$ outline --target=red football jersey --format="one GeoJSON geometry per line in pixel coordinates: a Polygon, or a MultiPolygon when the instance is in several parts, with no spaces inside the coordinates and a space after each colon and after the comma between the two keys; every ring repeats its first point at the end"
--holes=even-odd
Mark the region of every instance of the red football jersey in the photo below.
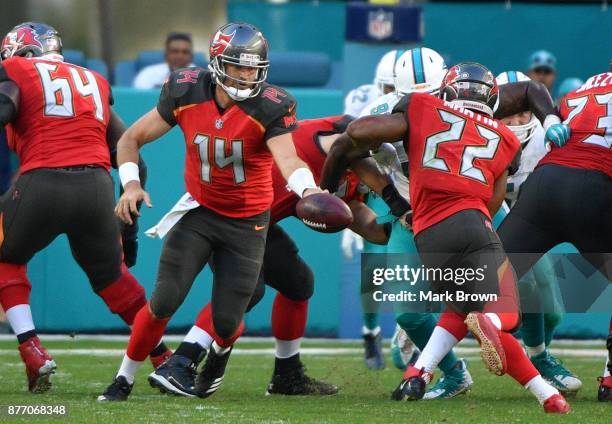
{"type": "Polygon", "coordinates": [[[550,163],[576,168],[596,170],[605,173],[612,178],[612,73],[608,72],[591,77],[579,88],[565,96],[564,100],[560,107],[560,112],[565,124],[569,124],[571,135],[566,145],[561,148],[552,147],[551,151],[540,161],[539,165],[550,163]]]}
{"type": "Polygon", "coordinates": [[[199,204],[225,216],[232,217],[247,217],[259,214],[270,208],[273,198],[272,172],[273,158],[267,147],[267,139],[295,130],[297,126],[295,115],[295,100],[288,93],[272,85],[264,84],[259,94],[255,97],[238,102],[226,110],[219,110],[214,98],[215,85],[209,72],[199,68],[189,68],[172,73],[162,90],[157,109],[163,119],[171,125],[179,125],[183,132],[186,146],[185,181],[187,190],[199,204]]]}
{"type": "Polygon", "coordinates": [[[41,167],[53,168],[77,165],[98,165],[110,170],[110,157],[106,137],[106,132],[110,114],[111,93],[109,84],[102,76],[85,68],[59,61],[40,58],[14,57],[0,63],[0,81],[13,80],[19,88],[20,94],[17,119],[7,126],[8,144],[17,154],[20,160],[20,174],[41,167]]]}
{"type": "MultiPolygon", "coordinates": [[[[319,143],[318,136],[343,132],[333,124],[343,120],[344,115],[324,118],[299,121],[299,128],[292,134],[298,156],[308,165],[314,176],[316,183],[319,184],[322,169],[326,158],[326,154],[319,143]]],[[[294,192],[286,190],[287,183],[277,166],[273,167],[274,200],[271,211],[271,223],[277,222],[289,216],[295,216],[295,207],[300,198],[294,192]]],[[[347,172],[343,177],[336,194],[346,202],[363,197],[358,191],[360,180],[353,172],[347,172]]]]}
{"type": "Polygon", "coordinates": [[[414,94],[396,106],[396,110],[407,110],[407,117],[409,121],[409,133],[407,143],[407,152],[409,161],[410,193],[413,210],[413,230],[415,234],[462,210],[475,209],[480,211],[490,218],[489,212],[486,206],[492,196],[495,180],[502,175],[518,151],[520,144],[515,135],[504,125],[498,121],[472,111],[458,108],[434,96],[427,94],[414,94]]]}

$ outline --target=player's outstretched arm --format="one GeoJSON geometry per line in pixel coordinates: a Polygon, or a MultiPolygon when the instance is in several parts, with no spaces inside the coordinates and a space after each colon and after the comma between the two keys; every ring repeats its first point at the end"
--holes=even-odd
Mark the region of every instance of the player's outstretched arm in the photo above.
{"type": "Polygon", "coordinates": [[[362,202],[357,200],[351,200],[348,204],[353,214],[353,222],[348,228],[358,234],[368,241],[375,244],[385,244],[388,242],[390,230],[390,223],[386,224],[378,224],[376,221],[377,215],[366,205],[362,202]]]}
{"type": "Polygon", "coordinates": [[[356,146],[360,149],[367,149],[372,150],[376,149],[383,143],[392,143],[404,139],[408,128],[406,119],[403,113],[394,113],[387,115],[366,116],[351,122],[348,127],[346,132],[356,146]]]}
{"type": "Polygon", "coordinates": [[[548,90],[542,83],[534,81],[523,81],[521,82],[505,84],[499,87],[499,104],[495,114],[495,118],[499,119],[529,110],[533,112],[540,122],[544,123],[548,116],[558,116],[552,99],[548,90]]]}
{"type": "Polygon", "coordinates": [[[150,197],[141,186],[139,174],[139,151],[140,147],[157,139],[169,131],[172,127],[161,116],[156,108],[143,116],[124,132],[117,144],[117,159],[121,183],[125,191],[115,208],[115,212],[124,223],[133,225],[132,215],[140,216],[137,206],[138,202],[143,201],[148,207],[152,207],[150,197]]]}
{"type": "Polygon", "coordinates": [[[296,193],[299,197],[304,197],[321,191],[316,184],[312,173],[305,162],[301,160],[297,154],[291,133],[286,133],[273,137],[267,141],[267,145],[273,156],[275,162],[288,184],[287,187],[296,193]]]}
{"type": "Polygon", "coordinates": [[[355,160],[369,156],[369,151],[378,148],[382,143],[389,142],[389,143],[404,139],[408,129],[407,122],[403,113],[394,113],[389,115],[366,116],[351,122],[348,127],[346,132],[335,141],[328,154],[323,169],[321,179],[321,187],[334,193],[337,189],[340,178],[349,165],[355,160]]]}

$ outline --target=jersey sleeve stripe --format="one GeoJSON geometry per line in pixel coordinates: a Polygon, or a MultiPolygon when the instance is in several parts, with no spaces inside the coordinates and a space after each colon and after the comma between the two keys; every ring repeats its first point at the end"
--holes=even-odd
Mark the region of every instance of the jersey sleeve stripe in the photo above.
{"type": "Polygon", "coordinates": [[[257,120],[257,119],[250,115],[247,115],[250,120],[256,124],[263,134],[265,134],[266,130],[262,123],[257,120]]]}
{"type": "Polygon", "coordinates": [[[198,103],[194,103],[196,104],[191,104],[178,107],[179,108],[174,109],[173,114],[176,119],[180,113],[184,110],[185,110],[198,105],[198,103]]]}

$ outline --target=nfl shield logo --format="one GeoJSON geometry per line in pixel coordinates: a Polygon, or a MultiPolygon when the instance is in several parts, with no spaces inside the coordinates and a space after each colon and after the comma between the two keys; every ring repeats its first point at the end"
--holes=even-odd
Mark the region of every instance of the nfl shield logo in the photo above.
{"type": "Polygon", "coordinates": [[[219,119],[215,120],[215,125],[216,129],[222,129],[224,123],[223,120],[219,119]]]}
{"type": "Polygon", "coordinates": [[[391,36],[393,31],[393,12],[387,12],[382,9],[376,11],[372,11],[368,13],[368,33],[371,37],[375,39],[380,40],[387,38],[391,36]]]}

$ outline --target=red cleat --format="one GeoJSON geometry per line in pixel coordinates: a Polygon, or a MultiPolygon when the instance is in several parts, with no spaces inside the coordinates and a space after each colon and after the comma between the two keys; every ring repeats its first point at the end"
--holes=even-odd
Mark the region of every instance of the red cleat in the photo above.
{"type": "Polygon", "coordinates": [[[545,412],[548,413],[567,414],[571,412],[571,408],[569,404],[561,394],[555,394],[546,399],[543,405],[545,412]]]}
{"type": "Polygon", "coordinates": [[[598,377],[599,384],[598,395],[598,401],[603,402],[609,401],[612,402],[612,376],[608,376],[606,377],[598,377]]]}
{"type": "Polygon", "coordinates": [[[42,393],[47,391],[51,387],[50,376],[55,372],[56,364],[52,358],[48,353],[41,345],[38,337],[32,337],[25,342],[19,345],[19,351],[22,359],[25,364],[28,381],[28,388],[31,393],[42,393]]]}
{"type": "Polygon", "coordinates": [[[150,360],[154,368],[155,369],[156,369],[164,363],[173,354],[172,350],[168,349],[168,350],[161,354],[156,356],[150,356],[150,360]]]}
{"type": "Polygon", "coordinates": [[[488,369],[493,373],[499,376],[506,374],[507,365],[505,351],[502,344],[500,336],[500,331],[485,314],[478,312],[472,312],[466,316],[465,323],[474,336],[479,342],[481,350],[481,357],[488,369]]]}

